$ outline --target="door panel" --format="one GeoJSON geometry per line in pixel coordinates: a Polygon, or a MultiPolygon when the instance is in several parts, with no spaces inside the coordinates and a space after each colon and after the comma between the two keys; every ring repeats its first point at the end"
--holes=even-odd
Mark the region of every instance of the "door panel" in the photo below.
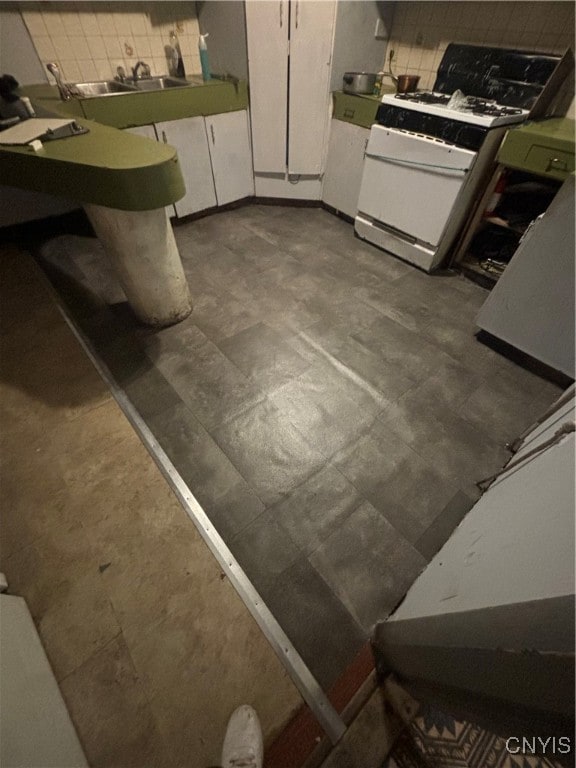
{"type": "Polygon", "coordinates": [[[417,136],[375,125],[371,130],[370,138],[367,149],[358,205],[359,211],[378,221],[426,243],[438,245],[459,193],[465,183],[468,171],[475,161],[476,153],[417,136]]]}
{"type": "Polygon", "coordinates": [[[222,205],[246,197],[254,195],[254,184],[247,112],[242,111],[214,115],[206,118],[206,124],[212,168],[216,192],[217,204],[222,205]]]}
{"type": "Polygon", "coordinates": [[[246,5],[247,36],[250,88],[250,114],[254,155],[253,160],[255,172],[284,173],[286,169],[288,57],[288,34],[289,0],[247,0],[246,5]]]}
{"type": "Polygon", "coordinates": [[[329,146],[323,188],[322,198],[327,204],[352,217],[356,216],[358,209],[358,200],[363,170],[364,152],[369,138],[369,129],[335,119],[331,121],[329,146]]]}
{"type": "Polygon", "coordinates": [[[291,0],[290,27],[289,127],[288,132],[289,146],[288,165],[289,173],[317,175],[322,174],[329,116],[329,83],[335,8],[334,0],[291,0]]]}
{"type": "Polygon", "coordinates": [[[159,140],[176,148],[186,188],[186,195],[174,205],[177,215],[181,217],[216,205],[216,197],[204,120],[203,116],[156,123],[156,129],[159,140]]]}

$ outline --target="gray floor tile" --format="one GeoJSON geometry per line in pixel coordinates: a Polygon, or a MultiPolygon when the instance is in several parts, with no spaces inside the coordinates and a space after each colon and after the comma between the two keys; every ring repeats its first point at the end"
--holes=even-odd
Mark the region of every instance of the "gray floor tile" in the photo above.
{"type": "Polygon", "coordinates": [[[343,370],[327,364],[310,368],[294,380],[274,391],[270,396],[270,400],[289,420],[315,449],[327,458],[351,442],[361,433],[367,429],[380,411],[380,405],[371,395],[356,384],[343,370]]]}
{"type": "Polygon", "coordinates": [[[311,563],[333,590],[367,633],[371,631],[375,623],[388,615],[426,564],[426,560],[419,554],[373,506],[366,502],[349,516],[346,521],[309,558],[311,563]]]}
{"type": "Polygon", "coordinates": [[[427,529],[413,545],[427,560],[431,560],[449,538],[463,519],[473,506],[477,499],[469,496],[462,491],[458,491],[427,529]]]}
{"type": "Polygon", "coordinates": [[[218,346],[222,351],[244,374],[267,390],[280,386],[284,383],[296,377],[308,368],[310,363],[301,357],[284,339],[281,334],[262,323],[258,323],[220,342],[218,346]]]}
{"type": "Polygon", "coordinates": [[[243,479],[228,488],[224,494],[213,501],[205,509],[212,522],[224,540],[228,542],[260,516],[266,508],[263,503],[243,479]]]}
{"type": "Polygon", "coordinates": [[[393,282],[414,270],[411,266],[387,253],[357,238],[341,237],[335,245],[336,251],[346,259],[354,262],[357,266],[374,273],[388,282],[393,282]]]}
{"type": "Polygon", "coordinates": [[[322,685],[329,685],[353,658],[373,622],[384,617],[399,600],[426,561],[451,533],[478,494],[473,482],[496,471],[508,456],[502,445],[522,431],[561,392],[475,339],[475,317],[488,292],[454,275],[429,276],[355,237],[351,225],[319,208],[253,205],[222,212],[174,227],[194,305],[190,319],[158,332],[138,325],[96,237],[60,235],[38,249],[52,279],[87,336],[144,417],[225,540],[232,548],[322,685]]]}
{"type": "Polygon", "coordinates": [[[425,379],[446,357],[439,348],[426,339],[419,333],[408,329],[387,317],[382,316],[373,323],[368,329],[352,334],[352,338],[375,354],[382,358],[387,364],[397,366],[418,381],[425,379]]]}
{"type": "Polygon", "coordinates": [[[229,293],[223,290],[206,290],[194,300],[194,323],[212,340],[216,342],[234,335],[258,322],[260,316],[249,303],[242,302],[236,299],[229,293]]]}
{"type": "Polygon", "coordinates": [[[279,524],[276,516],[269,511],[265,511],[241,532],[230,540],[229,545],[233,554],[256,588],[265,599],[274,588],[278,580],[284,573],[301,555],[300,551],[288,534],[279,524]]]}
{"type": "Polygon", "coordinates": [[[264,393],[253,383],[210,341],[196,328],[190,326],[181,332],[180,337],[168,340],[167,336],[156,339],[156,347],[147,349],[147,353],[161,372],[171,383],[174,389],[202,424],[210,431],[252,405],[263,400],[264,393]]]}
{"type": "Polygon", "coordinates": [[[256,493],[267,506],[276,503],[315,472],[325,463],[325,459],[308,443],[287,417],[268,401],[263,401],[243,412],[215,430],[213,434],[219,445],[256,493]]]}
{"type": "Polygon", "coordinates": [[[433,461],[426,461],[397,435],[377,420],[369,431],[334,457],[333,462],[346,477],[386,518],[408,541],[413,542],[422,534],[457,491],[459,486],[454,478],[437,469],[433,461]]]}
{"type": "Polygon", "coordinates": [[[425,391],[418,388],[410,391],[380,416],[390,431],[394,432],[417,453],[429,462],[441,476],[452,480],[464,489],[499,469],[510,456],[503,444],[492,439],[456,413],[450,407],[438,402],[430,402],[425,391]]]}
{"type": "Polygon", "coordinates": [[[316,360],[322,360],[337,368],[340,374],[368,393],[380,408],[386,405],[388,401],[397,399],[415,384],[414,377],[403,369],[384,360],[378,355],[372,352],[353,338],[342,333],[338,327],[334,328],[323,322],[312,326],[300,334],[298,342],[300,349],[304,345],[308,345],[316,360]]]}
{"type": "Polygon", "coordinates": [[[278,252],[277,247],[265,239],[246,229],[246,236],[234,242],[229,242],[228,247],[243,258],[243,260],[255,270],[259,272],[275,267],[278,262],[278,252]]]}
{"type": "Polygon", "coordinates": [[[290,536],[304,554],[310,554],[332,533],[363,500],[354,486],[334,467],[327,466],[316,473],[290,493],[287,499],[271,507],[270,511],[280,525],[290,536]]]}
{"type": "Polygon", "coordinates": [[[243,478],[224,453],[185,405],[181,403],[166,410],[150,416],[147,421],[149,427],[172,462],[200,503],[207,506],[245,486],[243,478]]]}
{"type": "Polygon", "coordinates": [[[322,578],[306,560],[300,559],[285,571],[273,590],[266,594],[266,601],[280,624],[287,633],[319,684],[326,690],[334,683],[359,652],[369,637],[322,578]]]}

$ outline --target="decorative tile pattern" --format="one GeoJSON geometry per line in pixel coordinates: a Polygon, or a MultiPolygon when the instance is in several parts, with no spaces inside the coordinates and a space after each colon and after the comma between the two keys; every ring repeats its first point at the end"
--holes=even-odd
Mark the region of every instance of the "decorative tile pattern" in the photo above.
{"type": "Polygon", "coordinates": [[[421,705],[417,715],[397,741],[391,753],[381,768],[424,768],[424,766],[434,766],[444,768],[559,768],[559,763],[548,758],[533,755],[511,754],[506,750],[506,740],[470,722],[457,720],[450,715],[426,705],[421,705]]]}

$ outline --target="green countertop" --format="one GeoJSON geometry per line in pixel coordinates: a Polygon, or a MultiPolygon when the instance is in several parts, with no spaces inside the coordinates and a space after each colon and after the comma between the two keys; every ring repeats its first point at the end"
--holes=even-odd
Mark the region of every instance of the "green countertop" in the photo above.
{"type": "Polygon", "coordinates": [[[56,88],[49,85],[26,86],[21,92],[30,98],[39,116],[71,117],[90,131],[86,134],[45,142],[42,149],[36,153],[30,146],[0,146],[0,184],[49,193],[81,202],[88,202],[125,210],[148,210],[172,204],[184,196],[185,188],[176,151],[173,147],[116,129],[175,119],[246,109],[248,105],[247,86],[243,81],[236,87],[230,83],[216,80],[201,85],[148,92],[120,94],[109,97],[61,101],[56,88]]]}
{"type": "MultiPolygon", "coordinates": [[[[347,94],[341,91],[337,91],[332,93],[334,106],[332,118],[357,125],[361,127],[368,128],[375,122],[377,110],[381,102],[381,97],[373,95],[347,94]]],[[[386,86],[383,92],[388,93],[394,93],[395,89],[393,86],[388,89],[386,86]]]]}
{"type": "Polygon", "coordinates": [[[509,130],[498,152],[497,159],[501,164],[514,169],[522,170],[559,181],[564,181],[575,169],[575,121],[568,118],[549,118],[543,120],[531,121],[509,130]]]}

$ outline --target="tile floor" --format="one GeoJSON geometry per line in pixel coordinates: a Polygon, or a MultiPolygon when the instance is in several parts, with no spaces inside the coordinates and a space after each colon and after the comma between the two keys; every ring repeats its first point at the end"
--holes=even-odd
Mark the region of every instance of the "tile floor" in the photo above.
{"type": "Polygon", "coordinates": [[[249,205],[174,227],[195,306],[192,316],[181,324],[158,332],[140,327],[134,319],[97,241],[83,233],[48,238],[37,249],[38,257],[86,335],[147,422],[322,685],[331,685],[368,637],[374,622],[387,616],[476,499],[475,482],[497,470],[508,456],[504,443],[515,437],[559,395],[560,389],[523,369],[475,339],[474,317],[486,296],[485,290],[455,275],[429,276],[354,237],[351,225],[320,209],[249,205]]]}
{"type": "Polygon", "coordinates": [[[0,567],[7,577],[11,593],[25,597],[91,767],[97,768],[207,768],[218,764],[227,720],[234,708],[246,700],[258,709],[268,745],[303,703],[277,657],[220,568],[66,324],[30,256],[15,248],[0,248],[0,513],[0,567]]]}

